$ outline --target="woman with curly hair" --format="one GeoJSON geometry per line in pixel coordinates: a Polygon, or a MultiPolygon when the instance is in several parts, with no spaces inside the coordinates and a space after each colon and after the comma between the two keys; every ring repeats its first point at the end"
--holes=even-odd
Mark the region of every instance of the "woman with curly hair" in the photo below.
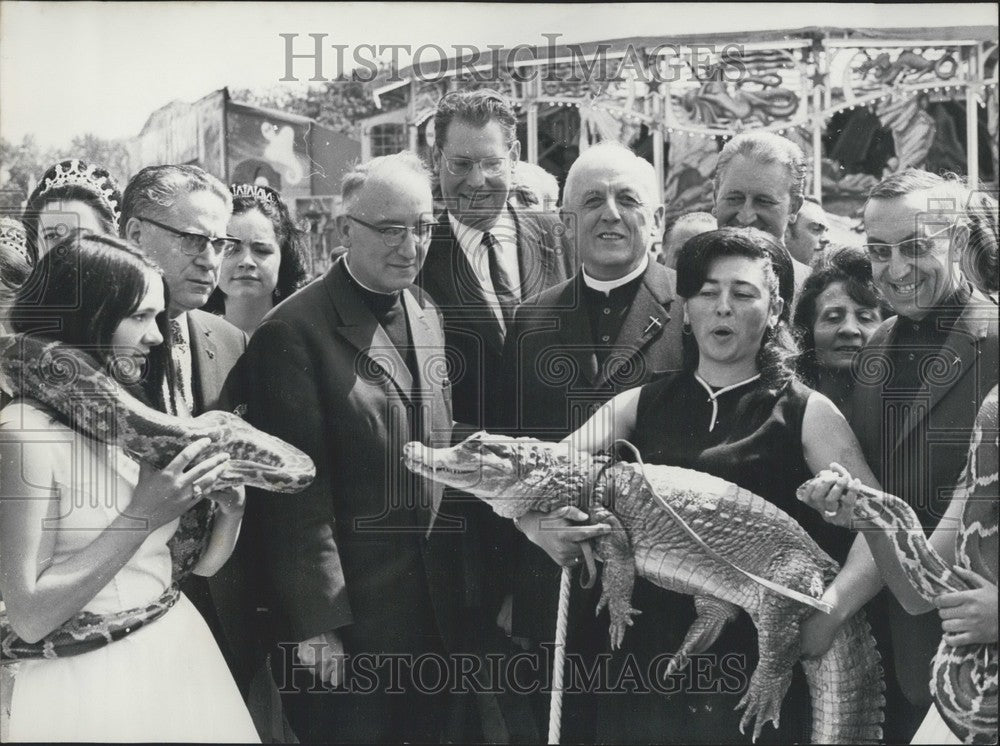
{"type": "MultiPolygon", "coordinates": [[[[797,502],[796,487],[834,461],[847,460],[866,484],[877,485],[848,423],[828,398],[800,383],[793,365],[798,352],[787,322],[793,285],[793,271],[789,255],[771,236],[755,228],[725,228],[693,236],[678,253],[677,294],[683,302],[685,351],[682,370],[616,396],[566,440],[578,450],[594,454],[609,449],[617,438],[633,442],[646,463],[677,466],[712,474],[756,494],[790,514],[833,557],[843,562],[853,538],[846,529],[829,525],[797,502]]],[[[670,683],[671,695],[647,693],[602,698],[600,722],[610,727],[597,741],[690,743],[694,733],[702,743],[742,743],[739,714],[732,710],[746,692],[748,678],[756,662],[755,633],[750,619],[741,611],[706,652],[710,656],[670,683]]],[[[638,671],[654,676],[657,657],[677,651],[697,614],[692,598],[668,591],[640,578],[636,582],[633,605],[642,612],[627,635],[622,653],[612,658],[611,682],[637,664],[638,671]]],[[[571,510],[554,517],[530,512],[518,520],[522,530],[560,564],[573,565],[581,553],[580,542],[593,537],[592,527],[572,523],[587,516],[571,510]]],[[[811,713],[804,675],[797,669],[781,709],[780,730],[763,732],[764,742],[804,742],[809,736],[811,713]]],[[[643,681],[652,690],[664,682],[643,681]]]]}
{"type": "Polygon", "coordinates": [[[802,353],[798,362],[798,372],[805,383],[828,397],[850,420],[848,406],[854,380],[851,367],[857,353],[866,343],[880,323],[892,313],[873,279],[871,263],[863,250],[851,247],[837,247],[829,250],[804,283],[799,293],[793,318],[794,329],[799,337],[802,353]]]}
{"type": "Polygon", "coordinates": [[[233,197],[233,213],[228,226],[228,233],[240,239],[241,243],[236,252],[224,258],[220,272],[219,283],[204,309],[220,314],[250,336],[268,311],[303,285],[306,275],[299,247],[300,241],[299,233],[278,193],[266,186],[247,184],[235,184],[230,187],[233,197]]]}

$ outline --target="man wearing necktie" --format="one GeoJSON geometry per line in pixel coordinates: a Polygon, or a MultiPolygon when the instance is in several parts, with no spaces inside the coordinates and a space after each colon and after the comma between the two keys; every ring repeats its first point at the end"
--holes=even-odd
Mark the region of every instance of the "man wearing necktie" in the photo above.
{"type": "MultiPolygon", "coordinates": [[[[583,267],[575,276],[519,305],[506,338],[503,361],[502,408],[512,416],[505,418],[505,433],[558,441],[581,426],[603,404],[618,393],[681,367],[681,312],[675,300],[675,272],[650,259],[650,249],[661,234],[663,213],[652,165],[615,141],[590,147],[574,162],[567,176],[562,211],[567,231],[577,243],[583,267]]],[[[539,531],[538,515],[529,513],[518,522],[530,539],[519,534],[508,554],[514,590],[502,620],[510,633],[537,644],[554,641],[561,564],[571,564],[580,553],[579,543],[594,535],[595,527],[578,525],[586,515],[579,510],[551,520],[539,531]]],[[[594,620],[598,595],[575,587],[571,599],[568,652],[588,657],[602,651],[607,635],[607,619],[594,620]]],[[[596,702],[587,691],[563,696],[563,739],[569,742],[594,742],[596,702]]],[[[539,728],[547,721],[547,698],[537,698],[539,728]]]]}
{"type": "Polygon", "coordinates": [[[256,331],[240,366],[253,373],[255,384],[247,389],[246,420],[307,452],[317,466],[316,479],[302,492],[291,497],[249,490],[247,520],[263,559],[261,583],[273,613],[273,634],[284,663],[282,698],[290,724],[301,742],[437,742],[462,739],[463,701],[452,693],[456,681],[446,681],[444,691],[421,691],[418,674],[407,666],[424,654],[433,658],[464,650],[462,529],[440,487],[410,473],[402,463],[402,447],[412,439],[437,447],[450,444],[452,423],[442,327],[437,308],[408,289],[423,264],[433,218],[430,176],[416,154],[405,152],[358,165],[343,178],[343,214],[337,218],[338,236],[347,251],[320,280],[308,285],[271,312],[256,331]]]}
{"type": "Polygon", "coordinates": [[[433,298],[442,313],[451,362],[455,421],[477,429],[489,429],[493,423],[490,401],[495,399],[503,343],[514,306],[571,276],[577,268],[576,252],[556,214],[515,209],[508,200],[521,149],[516,137],[517,117],[510,102],[495,90],[451,92],[440,100],[435,117],[436,144],[432,152],[433,165],[445,207],[434,228],[425,263],[416,283],[433,298]]]}
{"type": "MultiPolygon", "coordinates": [[[[222,318],[200,310],[216,286],[223,257],[235,249],[238,242],[226,234],[232,207],[231,193],[219,180],[194,165],[163,165],[144,168],[131,179],[124,192],[120,224],[122,236],[139,247],[162,268],[169,292],[167,312],[171,322],[172,388],[164,392],[169,412],[187,418],[220,407],[221,391],[229,373],[246,348],[246,334],[222,318]]],[[[241,590],[224,578],[235,561],[231,559],[224,569],[211,580],[191,575],[181,587],[208,623],[241,690],[245,693],[255,665],[244,638],[248,615],[242,611],[241,590]]],[[[233,500],[232,490],[209,496],[233,500]]]]}
{"type": "MultiPolygon", "coordinates": [[[[443,315],[457,439],[477,429],[496,429],[503,414],[499,409],[500,367],[505,336],[516,304],[570,277],[577,269],[576,251],[556,213],[516,209],[509,198],[522,149],[516,135],[518,120],[510,101],[495,90],[483,89],[448,93],[439,101],[434,120],[436,139],[431,158],[445,208],[435,224],[424,266],[416,282],[435,302],[443,315]]],[[[516,534],[510,523],[495,516],[485,504],[470,498],[469,510],[477,516],[473,526],[465,535],[467,549],[483,566],[470,571],[483,595],[476,601],[482,615],[477,624],[493,634],[494,620],[508,586],[502,577],[499,552],[516,534]]],[[[525,717],[509,713],[508,732],[490,735],[504,741],[525,717]]],[[[509,698],[508,705],[523,706],[522,698],[509,698]]]]}

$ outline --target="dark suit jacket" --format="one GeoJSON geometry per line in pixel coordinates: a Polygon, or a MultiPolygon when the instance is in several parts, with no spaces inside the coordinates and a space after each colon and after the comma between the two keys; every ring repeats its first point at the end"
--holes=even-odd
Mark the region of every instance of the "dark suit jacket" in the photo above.
{"type": "Polygon", "coordinates": [[[191,310],[187,315],[192,364],[192,389],[195,400],[192,414],[196,416],[219,406],[221,392],[229,373],[247,347],[247,335],[220,316],[198,310],[191,310]]]}
{"type": "MultiPolygon", "coordinates": [[[[517,415],[514,423],[507,418],[504,430],[518,435],[558,441],[581,426],[598,408],[615,395],[682,366],[681,332],[682,318],[679,299],[675,295],[675,272],[651,260],[617,337],[614,341],[603,370],[599,370],[587,310],[582,304],[584,286],[582,272],[519,306],[505,345],[503,360],[503,410],[517,415]]],[[[544,641],[552,639],[555,625],[560,570],[545,552],[518,533],[512,553],[514,634],[544,641]]]]}
{"type": "MultiPolygon", "coordinates": [[[[451,228],[447,213],[443,213],[435,227],[422,270],[415,284],[430,295],[443,314],[445,335],[452,364],[453,409],[456,422],[468,424],[477,429],[488,429],[491,425],[486,403],[495,395],[499,381],[499,370],[503,345],[503,330],[487,301],[482,288],[451,228]]],[[[577,269],[577,252],[567,237],[563,225],[554,214],[512,210],[517,227],[518,258],[520,273],[520,298],[526,299],[569,278],[577,269]]]]}
{"type": "MultiPolygon", "coordinates": [[[[929,531],[941,517],[965,464],[974,421],[983,400],[998,379],[998,311],[996,301],[975,292],[946,340],[940,360],[922,357],[916,349],[914,364],[924,363],[924,376],[929,384],[925,395],[914,401],[912,393],[894,391],[887,385],[891,369],[888,354],[895,344],[896,316],[882,323],[860,354],[855,368],[857,381],[852,397],[853,428],[860,441],[864,455],[883,487],[912,505],[929,531]],[[906,417],[900,415],[911,401],[913,405],[906,417]]],[[[905,694],[916,705],[929,706],[929,663],[941,637],[940,618],[933,612],[914,617],[907,614],[894,599],[889,602],[889,617],[897,676],[905,694]]]]}
{"type": "Polygon", "coordinates": [[[342,259],[322,278],[304,288],[272,311],[255,333],[240,365],[249,422],[304,450],[316,463],[317,477],[307,489],[297,495],[274,495],[248,489],[247,536],[258,544],[274,617],[276,640],[295,643],[337,629],[348,652],[411,651],[419,639],[440,638],[450,650],[459,644],[463,590],[459,526],[441,510],[429,532],[433,510],[440,508],[441,489],[409,473],[401,463],[402,447],[411,437],[411,420],[419,409],[420,441],[439,446],[450,442],[451,418],[447,380],[440,375],[444,341],[436,309],[403,291],[416,362],[416,380],[348,280],[342,259]]]}
{"type": "MultiPolygon", "coordinates": [[[[248,655],[247,632],[250,611],[245,596],[246,591],[243,580],[237,574],[238,566],[231,560],[214,576],[207,579],[192,575],[182,584],[182,590],[196,606],[210,627],[239,685],[244,688],[248,683],[252,664],[248,655]]],[[[223,388],[229,374],[247,347],[247,335],[220,316],[199,310],[193,310],[187,313],[192,370],[192,415],[196,416],[213,409],[232,409],[225,400],[223,388]]]]}

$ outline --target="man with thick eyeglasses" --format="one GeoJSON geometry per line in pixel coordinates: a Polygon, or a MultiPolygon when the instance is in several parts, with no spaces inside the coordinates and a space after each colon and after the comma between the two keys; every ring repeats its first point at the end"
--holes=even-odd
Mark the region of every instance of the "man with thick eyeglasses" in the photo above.
{"type": "Polygon", "coordinates": [[[152,224],[180,238],[178,245],[181,251],[188,256],[196,256],[202,253],[207,245],[211,246],[213,252],[224,257],[230,256],[234,253],[241,242],[238,238],[227,236],[214,237],[200,233],[179,230],[169,225],[147,217],[137,216],[139,220],[152,224]]]}
{"type": "MultiPolygon", "coordinates": [[[[163,165],[144,168],[132,178],[122,194],[121,235],[144,250],[162,268],[169,291],[168,313],[171,323],[171,349],[174,387],[164,395],[169,410],[179,416],[196,416],[221,406],[220,397],[226,378],[246,348],[247,335],[220,317],[200,310],[217,284],[222,257],[236,246],[236,240],[226,234],[232,207],[231,193],[218,179],[194,165],[163,165]]],[[[182,585],[183,592],[196,606],[211,629],[242,691],[247,692],[251,653],[242,642],[250,618],[228,582],[221,575],[208,580],[192,575],[182,585]]],[[[223,493],[228,501],[234,499],[230,491],[223,493]]]]}
{"type": "MultiPolygon", "coordinates": [[[[998,379],[998,311],[996,302],[976,288],[984,282],[972,271],[980,262],[970,249],[967,209],[971,194],[958,182],[920,170],[908,169],[886,178],[872,190],[863,213],[874,280],[897,315],[883,322],[858,356],[853,369],[857,379],[852,401],[853,425],[867,460],[885,490],[910,502],[928,535],[943,516],[966,460],[968,442],[980,404],[998,379]]],[[[929,664],[941,637],[941,620],[935,612],[910,617],[893,597],[883,594],[876,601],[875,619],[887,616],[892,640],[892,657],[899,687],[908,702],[891,702],[894,686],[887,687],[887,698],[894,714],[886,740],[908,742],[929,705],[929,664]]],[[[844,568],[826,594],[836,602],[833,615],[814,614],[803,627],[803,649],[808,654],[821,653],[837,626],[877,593],[883,584],[863,538],[859,537],[844,568]]]]}
{"type": "Polygon", "coordinates": [[[123,236],[143,249],[163,270],[170,295],[168,309],[173,334],[171,339],[177,371],[174,402],[177,412],[195,415],[214,407],[228,372],[245,348],[246,336],[223,319],[199,310],[216,286],[223,256],[234,249],[239,241],[226,234],[232,203],[229,190],[217,179],[198,167],[185,165],[164,165],[145,168],[130,181],[123,194],[121,230],[123,236]]]}
{"type": "MultiPolygon", "coordinates": [[[[405,152],[361,163],[343,177],[343,214],[337,217],[338,238],[347,251],[322,278],[302,289],[271,312],[255,332],[239,368],[252,377],[245,416],[250,423],[304,450],[316,463],[316,479],[290,502],[286,496],[250,490],[245,535],[259,537],[254,548],[264,558],[256,584],[265,590],[274,616],[275,672],[284,683],[281,697],[289,721],[300,742],[442,742],[446,718],[469,701],[455,696],[456,681],[445,681],[444,691],[424,692],[406,667],[423,656],[444,664],[443,655],[469,650],[465,644],[463,526],[441,488],[408,472],[402,462],[402,447],[412,439],[437,447],[450,444],[452,424],[441,316],[429,299],[409,290],[425,259],[433,204],[429,173],[416,154],[405,152]],[[397,674],[387,656],[395,656],[403,673],[397,674]]],[[[481,740],[478,733],[450,737],[481,740]]]]}

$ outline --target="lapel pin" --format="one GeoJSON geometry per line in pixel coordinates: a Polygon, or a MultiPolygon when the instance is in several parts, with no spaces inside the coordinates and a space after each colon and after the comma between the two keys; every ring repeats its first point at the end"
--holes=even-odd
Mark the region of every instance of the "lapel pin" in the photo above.
{"type": "Polygon", "coordinates": [[[215,356],[214,351],[210,350],[206,350],[206,353],[209,358],[210,359],[214,359],[215,356]]]}
{"type": "Polygon", "coordinates": [[[655,329],[657,330],[662,328],[662,323],[657,317],[649,316],[650,322],[648,326],[644,329],[643,334],[649,334],[655,329]]]}

